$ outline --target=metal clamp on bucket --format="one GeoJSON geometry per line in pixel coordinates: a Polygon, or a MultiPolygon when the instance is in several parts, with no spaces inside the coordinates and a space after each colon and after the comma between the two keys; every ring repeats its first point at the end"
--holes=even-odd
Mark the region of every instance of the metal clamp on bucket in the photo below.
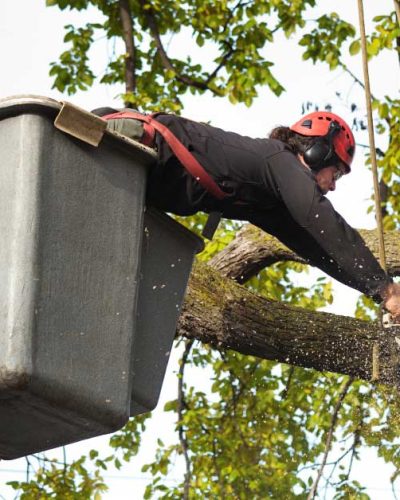
{"type": "Polygon", "coordinates": [[[61,109],[54,122],[54,126],[58,129],[93,146],[98,146],[105,132],[107,125],[103,120],[95,115],[84,110],[67,102],[63,102],[61,109]]]}

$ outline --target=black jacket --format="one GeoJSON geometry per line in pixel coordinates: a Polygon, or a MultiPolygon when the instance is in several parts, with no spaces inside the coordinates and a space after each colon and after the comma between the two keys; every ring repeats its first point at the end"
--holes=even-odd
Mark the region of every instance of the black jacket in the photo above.
{"type": "Polygon", "coordinates": [[[148,202],[159,209],[181,215],[189,215],[201,211],[220,210],[225,218],[246,220],[275,236],[286,245],[308,261],[339,281],[380,301],[380,290],[391,282],[361,238],[334,209],[330,202],[321,192],[312,174],[308,172],[285,144],[276,140],[251,138],[172,115],[162,114],[156,118],[171,130],[199,161],[205,169],[230,196],[220,202],[207,193],[176,159],[162,137],[157,133],[156,138],[159,160],[151,172],[148,187],[148,202]]]}

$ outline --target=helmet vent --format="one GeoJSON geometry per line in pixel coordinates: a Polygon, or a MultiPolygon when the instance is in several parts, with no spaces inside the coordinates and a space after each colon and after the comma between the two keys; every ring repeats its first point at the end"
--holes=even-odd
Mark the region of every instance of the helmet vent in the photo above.
{"type": "Polygon", "coordinates": [[[312,120],[305,120],[304,122],[303,120],[302,126],[310,129],[312,128],[312,120]]]}

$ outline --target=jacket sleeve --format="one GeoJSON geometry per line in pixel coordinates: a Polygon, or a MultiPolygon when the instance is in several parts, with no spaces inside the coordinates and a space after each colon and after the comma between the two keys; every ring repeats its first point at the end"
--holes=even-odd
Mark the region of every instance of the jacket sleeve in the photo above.
{"type": "Polygon", "coordinates": [[[286,213],[277,214],[271,218],[282,223],[273,222],[267,214],[254,215],[251,222],[263,229],[274,234],[280,240],[304,258],[337,280],[377,300],[381,300],[381,290],[392,281],[381,267],[358,233],[336,212],[328,199],[322,195],[315,181],[292,154],[288,152],[282,152],[269,159],[265,180],[285,206],[286,213]]]}

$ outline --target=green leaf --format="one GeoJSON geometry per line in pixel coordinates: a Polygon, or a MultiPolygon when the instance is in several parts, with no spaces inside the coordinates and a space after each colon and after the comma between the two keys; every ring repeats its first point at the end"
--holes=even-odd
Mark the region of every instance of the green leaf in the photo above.
{"type": "Polygon", "coordinates": [[[351,55],[355,55],[359,53],[361,46],[361,45],[359,40],[355,40],[350,44],[349,51],[351,55]]]}

